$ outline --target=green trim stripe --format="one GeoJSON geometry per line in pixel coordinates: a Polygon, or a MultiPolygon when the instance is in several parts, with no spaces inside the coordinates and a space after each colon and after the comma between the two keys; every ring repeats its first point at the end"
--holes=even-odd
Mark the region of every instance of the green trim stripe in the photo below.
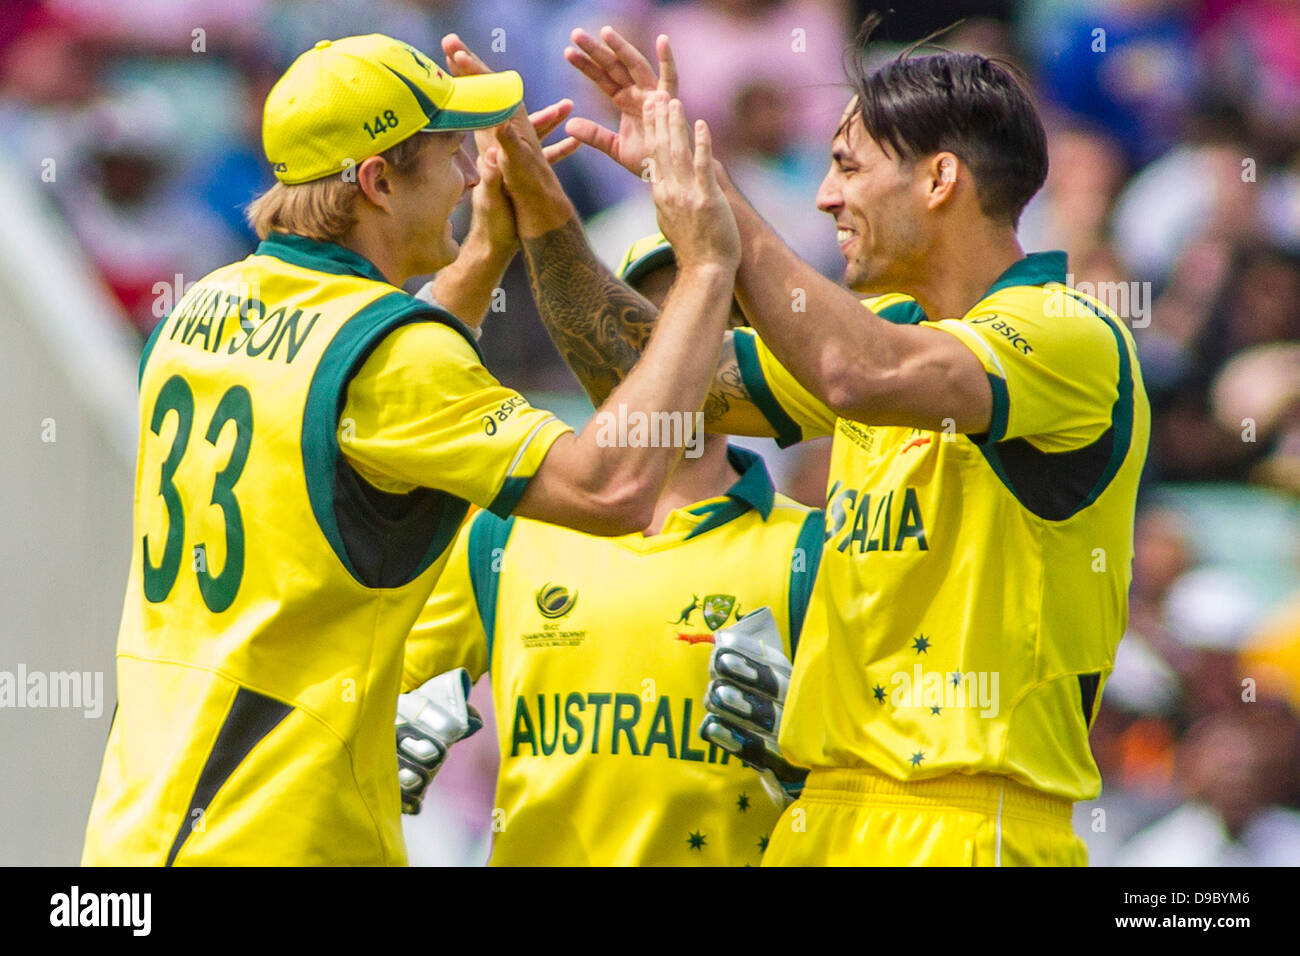
{"type": "Polygon", "coordinates": [[[725,493],[725,501],[709,503],[688,508],[687,513],[708,516],[687,534],[683,541],[689,540],[744,515],[751,508],[758,511],[761,517],[766,521],[774,506],[775,489],[763,459],[752,451],[733,445],[727,445],[727,459],[740,476],[725,493]]]}
{"type": "Polygon", "coordinates": [[[501,518],[509,517],[526,490],[532,476],[513,476],[505,479],[501,488],[487,508],[489,512],[501,518]]]}
{"type": "Polygon", "coordinates": [[[1030,254],[1011,265],[993,284],[984,294],[983,299],[1005,288],[1031,286],[1041,286],[1054,282],[1065,284],[1068,266],[1066,252],[1057,250],[1030,254]]]}
{"type": "MultiPolygon", "coordinates": [[[[1067,520],[1095,502],[1110,484],[1120,469],[1131,448],[1134,413],[1134,383],[1131,357],[1125,340],[1115,320],[1071,292],[1071,295],[1106,323],[1115,338],[1118,350],[1117,396],[1111,411],[1112,446],[1107,465],[1086,497],[1066,515],[1054,520],[1067,520]]],[[[993,375],[988,376],[994,391],[994,423],[988,435],[976,440],[976,436],[971,437],[1001,482],[1023,506],[1028,507],[1018,493],[1005,469],[996,443],[1005,436],[1007,399],[1005,382],[993,375]],[[997,428],[1000,402],[1003,408],[1001,426],[997,428]]]]}
{"type": "Polygon", "coordinates": [[[825,532],[824,512],[816,509],[807,516],[797,537],[792,555],[788,600],[788,617],[790,640],[791,659],[794,659],[804,620],[819,567],[825,532]],[[804,571],[796,571],[794,558],[801,549],[804,556],[804,571]]]}
{"type": "Polygon", "coordinates": [[[770,474],[762,457],[753,451],[734,445],[728,444],[727,449],[727,459],[740,477],[727,491],[727,495],[746,503],[759,511],[762,517],[766,520],[774,506],[775,490],[770,474]]]}
{"type": "Polygon", "coordinates": [[[983,442],[992,445],[1004,439],[1009,423],[1009,394],[1006,381],[1000,377],[990,373],[986,374],[992,393],[992,411],[989,430],[983,442]]]}
{"type": "Polygon", "coordinates": [[[438,108],[424,92],[412,81],[389,65],[383,65],[409,89],[426,118],[426,121],[430,121],[440,112],[438,108]]]}
{"type": "MultiPolygon", "coordinates": [[[[304,409],[301,441],[305,481],[310,505],[318,525],[343,565],[355,579],[365,585],[349,557],[339,529],[334,503],[336,466],[342,453],[337,440],[338,419],[345,402],[347,384],[368,356],[383,338],[398,327],[420,321],[436,321],[451,325],[463,325],[448,313],[435,309],[399,290],[378,299],[355,314],[339,330],[326,348],[310,382],[304,409]]],[[[412,579],[428,568],[454,536],[459,524],[458,520],[440,526],[412,579]]]]}
{"type": "Polygon", "coordinates": [[[518,108],[518,103],[507,108],[491,113],[485,114],[443,109],[439,110],[426,129],[438,131],[453,131],[483,129],[497,126],[507,121],[518,108]]]}
{"type": "Polygon", "coordinates": [[[421,131],[456,131],[482,129],[496,126],[507,121],[519,106],[518,101],[505,108],[488,113],[479,113],[438,108],[414,82],[385,63],[385,67],[409,89],[425,116],[427,124],[421,131]]]}
{"type": "MultiPolygon", "coordinates": [[[[370,261],[350,250],[336,244],[285,233],[273,233],[260,244],[255,254],[271,256],[298,267],[333,275],[353,275],[382,283],[430,312],[429,318],[455,329],[471,346],[481,362],[486,362],[477,338],[464,322],[450,312],[415,299],[390,284],[370,261]]],[[[387,296],[377,302],[391,298],[387,296]]]]}
{"type": "Polygon", "coordinates": [[[1119,367],[1116,402],[1112,408],[1111,424],[1114,429],[1113,443],[1107,467],[1077,511],[1087,507],[1097,500],[1117,474],[1130,449],[1132,438],[1134,411],[1134,383],[1131,360],[1127,344],[1115,320],[1110,316],[1100,311],[1072,290],[1067,289],[1070,295],[1104,321],[1112,333],[1117,343],[1119,367]]]}
{"type": "Polygon", "coordinates": [[[504,556],[504,550],[513,530],[515,520],[514,516],[501,519],[489,512],[482,512],[471,521],[467,545],[470,582],[486,638],[486,651],[487,669],[491,670],[496,615],[502,563],[496,560],[497,556],[504,556]]]}
{"type": "Polygon", "coordinates": [[[977,446],[996,475],[1010,493],[1023,505],[1025,505],[1005,469],[995,444],[990,443],[976,442],[977,446]]]}
{"type": "Polygon", "coordinates": [[[137,389],[141,385],[145,368],[164,326],[174,313],[174,309],[156,325],[148,337],[143,347],[138,369],[137,389]]]}
{"type": "Polygon", "coordinates": [[[336,244],[287,233],[272,233],[259,244],[255,254],[271,256],[305,269],[337,275],[355,275],[388,284],[387,280],[371,262],[359,254],[336,244]]]}
{"type": "Polygon", "coordinates": [[[880,317],[894,324],[906,325],[917,324],[927,320],[925,313],[915,301],[896,303],[877,312],[880,317]]]}
{"type": "Polygon", "coordinates": [[[803,436],[801,428],[780,405],[771,390],[763,373],[758,355],[757,336],[737,330],[733,335],[733,342],[742,379],[756,406],[774,429],[778,446],[784,448],[800,442],[803,436]]]}
{"type": "Polygon", "coordinates": [[[692,539],[742,516],[752,508],[748,503],[728,497],[725,501],[708,504],[688,509],[688,513],[699,515],[707,515],[707,517],[690,531],[682,541],[687,541],[692,539]]]}
{"type": "Polygon", "coordinates": [[[661,267],[675,264],[675,253],[671,245],[665,241],[659,245],[654,247],[626,265],[619,273],[619,277],[630,286],[635,287],[637,283],[647,275],[661,267]]]}

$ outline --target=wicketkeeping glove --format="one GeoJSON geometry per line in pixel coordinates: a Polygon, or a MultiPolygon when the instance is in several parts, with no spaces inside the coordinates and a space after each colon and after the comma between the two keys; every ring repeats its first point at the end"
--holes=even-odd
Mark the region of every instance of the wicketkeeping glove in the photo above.
{"type": "Polygon", "coordinates": [[[426,789],[440,767],[451,744],[475,733],[483,726],[482,716],[466,702],[472,686],[467,671],[462,667],[434,677],[414,691],[399,696],[396,720],[398,775],[402,798],[402,813],[418,815],[426,789]]]}
{"type": "Polygon", "coordinates": [[[801,791],[808,771],[786,762],[776,743],[793,665],[784,653],[782,639],[771,610],[764,606],[714,635],[714,649],[710,659],[710,682],[705,695],[706,716],[700,727],[701,736],[740,758],[748,766],[760,772],[766,789],[784,806],[795,799],[801,791]]]}

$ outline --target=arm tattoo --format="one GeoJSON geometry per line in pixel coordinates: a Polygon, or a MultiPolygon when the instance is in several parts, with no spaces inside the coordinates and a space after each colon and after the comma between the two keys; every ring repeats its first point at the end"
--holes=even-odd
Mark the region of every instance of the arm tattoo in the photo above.
{"type": "MultiPolygon", "coordinates": [[[[543,323],[561,355],[595,405],[599,407],[640,358],[658,318],[658,309],[606,268],[591,250],[577,219],[539,237],[522,241],[531,286],[543,323]]],[[[740,374],[732,334],[726,334],[720,362],[703,408],[706,424],[718,423],[735,407],[752,406],[753,400],[740,374]]]]}
{"type": "Polygon", "coordinates": [[[522,243],[532,290],[543,322],[560,353],[596,406],[600,405],[636,363],[646,345],[658,316],[658,309],[606,269],[591,250],[577,218],[557,229],[522,243]]]}
{"type": "Polygon", "coordinates": [[[733,333],[728,332],[724,338],[723,349],[716,373],[703,407],[706,425],[714,424],[723,419],[731,410],[734,405],[753,405],[753,400],[743,380],[736,355],[733,333]]]}

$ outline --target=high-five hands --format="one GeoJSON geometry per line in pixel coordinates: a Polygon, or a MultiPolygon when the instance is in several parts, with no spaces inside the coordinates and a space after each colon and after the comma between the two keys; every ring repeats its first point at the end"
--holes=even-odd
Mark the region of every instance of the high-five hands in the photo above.
{"type": "Polygon", "coordinates": [[[618,132],[611,130],[588,118],[576,117],[569,120],[565,130],[569,137],[599,150],[638,176],[643,174],[645,161],[650,155],[644,128],[644,106],[648,98],[658,92],[676,99],[678,82],[677,71],[667,36],[661,35],[655,41],[660,73],[657,77],[645,55],[608,25],[597,38],[577,28],[571,35],[574,45],[565,49],[565,59],[594,82],[620,113],[618,132]]]}
{"type": "Polygon", "coordinates": [[[657,90],[643,97],[641,131],[646,152],[647,171],[657,212],[660,229],[673,247],[679,267],[683,271],[693,267],[715,265],[734,270],[740,261],[740,239],[733,213],[715,175],[710,130],[702,119],[695,123],[694,149],[682,103],[657,90]]]}
{"type": "MultiPolygon", "coordinates": [[[[533,152],[547,165],[555,164],[580,148],[582,142],[571,136],[544,147],[540,142],[557,129],[572,114],[572,100],[563,99],[529,114],[522,107],[502,127],[476,131],[474,135],[478,154],[477,166],[480,182],[472,191],[473,226],[483,229],[493,248],[514,248],[518,240],[515,208],[506,191],[501,141],[503,133],[521,150],[533,152]]],[[[488,66],[468,48],[458,35],[453,33],[442,37],[442,47],[450,73],[454,76],[472,75],[491,72],[488,66]]]]}
{"type": "MultiPolygon", "coordinates": [[[[556,129],[571,113],[573,106],[572,100],[563,99],[531,114],[527,113],[522,105],[506,124],[523,136],[531,135],[539,142],[556,129]]],[[[472,75],[492,72],[488,66],[464,44],[457,34],[451,33],[442,38],[442,47],[449,69],[453,76],[472,75]]],[[[541,148],[548,163],[554,164],[577,150],[582,143],[570,135],[559,142],[541,148]]],[[[480,153],[495,143],[495,129],[477,130],[474,137],[480,153]]]]}

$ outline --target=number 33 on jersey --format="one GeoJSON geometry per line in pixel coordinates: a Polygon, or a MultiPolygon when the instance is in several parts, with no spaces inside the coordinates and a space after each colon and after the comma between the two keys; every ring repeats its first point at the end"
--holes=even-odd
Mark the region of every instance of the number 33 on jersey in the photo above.
{"type": "Polygon", "coordinates": [[[158,327],[142,359],[133,556],[116,656],[119,700],[87,833],[83,863],[270,865],[404,864],[391,726],[405,640],[472,502],[508,515],[562,424],[495,382],[483,367],[472,336],[458,320],[386,284],[371,264],[341,247],[278,234],[262,243],[257,254],[201,279],[158,327]],[[488,436],[480,420],[502,406],[513,412],[488,436]]]}

